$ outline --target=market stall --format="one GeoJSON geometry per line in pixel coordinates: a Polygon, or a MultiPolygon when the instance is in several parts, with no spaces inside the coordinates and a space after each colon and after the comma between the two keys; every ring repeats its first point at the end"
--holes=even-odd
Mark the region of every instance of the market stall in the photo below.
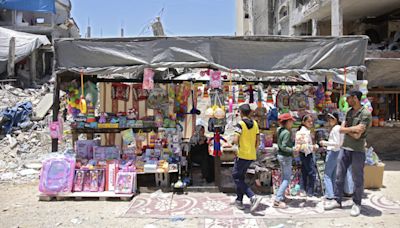
{"type": "MultiPolygon", "coordinates": [[[[197,118],[207,123],[208,133],[215,141],[222,136],[229,138],[238,119],[237,106],[244,102],[254,105],[254,117],[262,128],[262,146],[259,150],[259,165],[254,172],[258,172],[269,165],[261,165],[274,159],[274,133],[278,112],[294,112],[299,117],[309,112],[317,117],[325,110],[337,109],[339,101],[342,84],[351,85],[364,70],[363,63],[367,37],[300,37],[186,37],[102,39],[63,39],[56,41],[57,74],[54,95],[52,133],[52,151],[58,151],[58,144],[64,134],[61,129],[60,106],[65,106],[68,113],[74,117],[71,127],[74,148],[69,155],[63,155],[49,161],[49,167],[56,161],[65,168],[56,178],[64,178],[64,184],[52,190],[49,186],[43,185],[41,191],[51,195],[69,191],[131,193],[135,192],[139,174],[154,174],[158,186],[166,186],[172,182],[166,173],[176,172],[187,165],[185,154],[188,150],[185,142],[192,134],[197,118]],[[203,79],[192,77],[187,81],[178,79],[190,71],[199,74],[203,79]],[[60,104],[60,89],[67,92],[67,100],[60,104]],[[86,134],[86,139],[80,141],[79,134],[86,134]],[[96,134],[101,134],[101,139],[94,139],[96,134]]],[[[224,157],[233,149],[228,146],[226,155],[215,146],[210,152],[216,159],[216,186],[221,187],[220,161],[229,163],[232,159],[224,157]]],[[[180,188],[186,184],[181,174],[173,187],[180,188]]],[[[264,174],[265,185],[269,185],[268,174],[264,174]]],[[[40,183],[47,183],[44,176],[40,183]]],[[[269,179],[272,173],[269,169],[269,179]]]]}

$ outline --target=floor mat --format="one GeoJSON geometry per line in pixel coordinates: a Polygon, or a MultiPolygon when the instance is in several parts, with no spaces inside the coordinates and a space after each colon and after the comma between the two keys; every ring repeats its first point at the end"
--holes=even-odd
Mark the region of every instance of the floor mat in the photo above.
{"type": "MultiPolygon", "coordinates": [[[[343,209],[337,209],[330,211],[324,211],[322,199],[317,198],[309,199],[295,198],[288,204],[288,209],[277,209],[272,207],[273,199],[271,196],[264,196],[259,207],[254,213],[250,213],[250,203],[248,199],[244,199],[245,211],[239,210],[233,205],[236,196],[222,193],[191,193],[179,195],[170,193],[159,193],[153,194],[141,194],[135,197],[132,201],[130,207],[122,217],[141,218],[232,218],[271,218],[314,217],[327,217],[348,216],[352,205],[352,200],[343,201],[343,209]]],[[[363,201],[362,214],[368,216],[379,216],[385,213],[389,213],[400,214],[400,203],[392,201],[377,193],[372,191],[366,193],[363,201]]]]}

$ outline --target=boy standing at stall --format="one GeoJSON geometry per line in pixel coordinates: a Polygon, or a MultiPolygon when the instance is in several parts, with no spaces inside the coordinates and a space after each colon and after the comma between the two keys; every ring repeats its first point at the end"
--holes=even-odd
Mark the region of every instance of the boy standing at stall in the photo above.
{"type": "Polygon", "coordinates": [[[239,107],[240,114],[242,119],[237,125],[235,129],[235,133],[233,143],[239,146],[237,156],[235,159],[232,175],[236,186],[236,191],[237,197],[235,203],[236,207],[241,210],[244,210],[243,201],[243,197],[245,193],[250,199],[251,203],[250,211],[252,212],[256,210],[262,198],[256,196],[250,188],[245,182],[245,176],[250,165],[256,158],[256,149],[259,145],[259,130],[257,122],[251,119],[250,118],[251,109],[249,104],[244,104],[239,107]]]}

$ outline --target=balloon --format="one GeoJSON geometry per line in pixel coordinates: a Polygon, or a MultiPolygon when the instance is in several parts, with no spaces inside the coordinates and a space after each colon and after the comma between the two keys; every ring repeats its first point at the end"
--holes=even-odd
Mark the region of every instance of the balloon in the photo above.
{"type": "Polygon", "coordinates": [[[346,97],[342,96],[341,98],[340,96],[339,103],[339,109],[343,112],[347,112],[347,111],[349,107],[349,106],[346,100],[346,97]]]}

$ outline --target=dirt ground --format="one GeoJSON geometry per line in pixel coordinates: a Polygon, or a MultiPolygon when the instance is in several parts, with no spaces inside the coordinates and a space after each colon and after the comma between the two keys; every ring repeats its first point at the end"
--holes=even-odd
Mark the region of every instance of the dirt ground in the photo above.
{"type": "MultiPolygon", "coordinates": [[[[121,218],[119,216],[128,209],[130,203],[121,201],[60,201],[42,202],[38,201],[38,184],[36,182],[27,184],[20,184],[0,183],[0,227],[107,227],[144,227],[148,228],[161,227],[207,227],[211,219],[204,218],[190,219],[143,219],[121,218]]],[[[362,215],[356,218],[349,217],[335,218],[290,219],[292,218],[271,220],[272,219],[257,219],[258,227],[365,227],[400,227],[400,221],[397,214],[387,214],[377,217],[368,217],[362,215]]],[[[386,162],[384,178],[384,187],[380,191],[387,197],[392,200],[400,202],[400,162],[386,162]]]]}

